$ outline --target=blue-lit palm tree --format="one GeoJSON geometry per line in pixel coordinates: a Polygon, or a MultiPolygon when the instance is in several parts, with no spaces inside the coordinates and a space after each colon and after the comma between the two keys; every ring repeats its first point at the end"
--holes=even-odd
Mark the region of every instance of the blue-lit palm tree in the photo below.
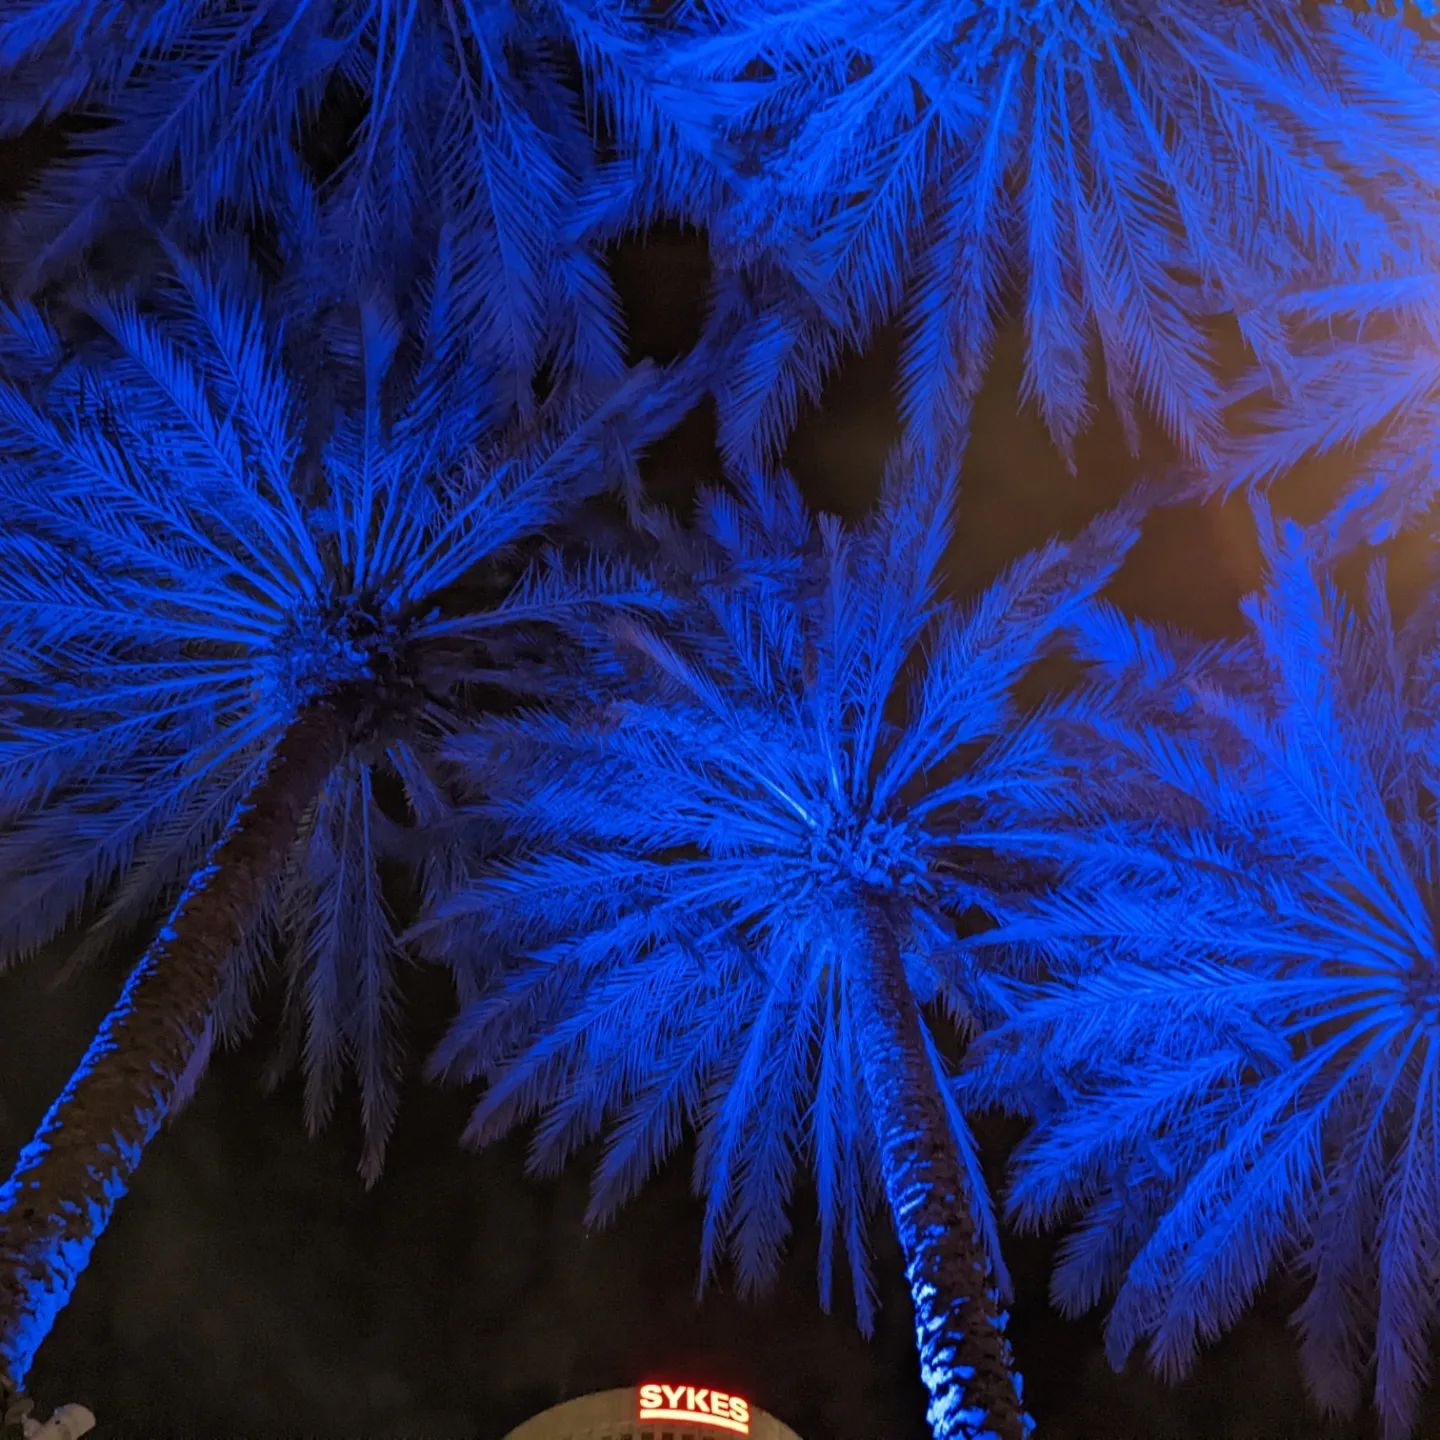
{"type": "Polygon", "coordinates": [[[1074,611],[1106,579],[1134,534],[1134,515],[1107,520],[1072,545],[1054,543],[1020,561],[965,607],[939,596],[940,563],[950,536],[951,487],[897,462],[875,519],[850,531],[830,519],[811,520],[789,480],[754,482],[745,501],[705,494],[695,535],[664,539],[661,572],[677,608],[665,633],[631,621],[586,632],[608,692],[589,705],[488,720],[453,742],[486,810],[522,847],[514,858],[484,872],[438,916],[478,925],[517,957],[460,1017],[435,1059],[439,1072],[489,1081],[466,1133],[478,1145],[540,1116],[532,1165],[547,1173],[608,1128],[588,1218],[599,1223],[636,1191],[689,1130],[697,1136],[696,1185],[704,1199],[702,1274],[728,1252],[746,1292],[772,1277],[788,1229],[787,1206],[799,1163],[812,1167],[819,1194],[821,1300],[830,1303],[834,1249],[848,1257],[862,1327],[871,1324],[865,1224],[882,1196],[905,1257],[931,1425],[937,1440],[1017,1439],[1029,1429],[1011,1370],[988,1203],[965,1121],[944,1090],[946,1067],[921,1004],[935,1003],[966,1023],[985,1008],[985,977],[953,963],[956,935],[1055,845],[1024,817],[1041,796],[1056,805],[1047,714],[1021,716],[1011,692],[1074,611]]]}
{"type": "MultiPolygon", "coordinates": [[[[1295,335],[1285,394],[1263,400],[1228,437],[1204,484],[1211,494],[1246,487],[1262,490],[1304,463],[1342,460],[1348,477],[1316,539],[1330,552],[1343,552],[1361,543],[1379,544],[1424,518],[1440,489],[1440,290],[1432,265],[1411,263],[1373,282],[1306,285],[1274,301],[1275,318],[1295,335]]],[[[1263,394],[1263,378],[1256,375],[1248,387],[1263,394]]]]}
{"type": "MultiPolygon", "coordinates": [[[[442,220],[459,239],[478,275],[472,316],[523,383],[559,349],[562,362],[619,371],[621,346],[618,306],[600,255],[573,222],[575,196],[594,183],[598,153],[586,106],[606,112],[630,155],[664,154],[668,187],[697,202],[719,183],[705,97],[640,82],[641,39],[621,8],[576,0],[243,0],[219,5],[208,0],[14,0],[0,16],[0,136],[41,122],[68,121],[65,151],[38,171],[9,229],[9,282],[31,286],[105,234],[141,196],[160,207],[173,231],[283,218],[291,191],[321,175],[329,201],[337,252],[349,258],[350,277],[392,270],[442,220]],[[579,53],[595,91],[582,100],[572,58],[579,53]]],[[[636,166],[614,165],[607,169],[604,192],[615,205],[642,174],[636,166]]]]}
{"type": "Polygon", "coordinates": [[[0,892],[5,921],[0,963],[13,961],[79,921],[90,949],[115,945],[167,903],[174,907],[0,1195],[0,1375],[20,1384],[149,1141],[203,1066],[213,1040],[245,1029],[254,981],[268,951],[282,959],[303,1056],[308,1124],[323,1124],[348,1066],[357,1074],[365,1134],[362,1173],[376,1175],[397,1102],[399,944],[380,874],[383,861],[412,862],[421,893],[453,885],[458,854],[436,751],[477,686],[524,682],[532,628],[578,604],[643,602],[624,569],[590,562],[578,581],[556,563],[515,586],[516,551],[602,483],[620,416],[632,445],[664,425],[676,390],[640,372],[606,397],[560,391],[534,421],[513,425],[513,371],[456,317],[451,253],[443,249],[413,328],[373,300],[340,315],[271,313],[266,292],[242,263],[176,264],[164,293],[140,306],[124,297],[92,302],[76,350],[33,308],[4,311],[0,348],[0,892]],[[286,323],[305,344],[303,370],[286,364],[286,323]],[[410,826],[439,832],[429,852],[405,840],[410,826]]]}
{"type": "Polygon", "coordinates": [[[1143,1340],[1157,1369],[1174,1376],[1239,1317],[1272,1273],[1292,1272],[1308,1286],[1294,1317],[1307,1386],[1325,1411],[1352,1414],[1371,1373],[1385,1440],[1412,1436],[1440,1306],[1440,956],[1437,951],[1436,675],[1440,660],[1435,596],[1397,627],[1376,567],[1363,608],[1354,610],[1315,566],[1295,529],[1271,539],[1269,589],[1248,603],[1251,683],[1218,678],[1215,664],[1245,659],[1242,651],[1187,658],[1112,615],[1090,629],[1094,652],[1125,681],[1099,753],[1152,792],[1148,820],[1112,829],[1113,851],[1077,868],[1071,882],[1018,908],[985,944],[1039,946],[1054,966],[1054,980],[1022,998],[1012,1020],[980,1041],[964,1096],[1027,1110],[1037,1123],[1016,1154],[1010,1209],[1035,1226],[1078,1210],[1079,1226],[1065,1241],[1051,1291],[1062,1309],[1078,1313],[1113,1295],[1105,1336],[1116,1366],[1143,1340]]]}
{"type": "Polygon", "coordinates": [[[769,93],[738,112],[727,131],[752,177],[712,220],[712,252],[744,279],[730,287],[770,317],[741,365],[724,380],[725,438],[736,455],[779,443],[802,396],[812,399],[842,343],[863,344],[881,323],[904,320],[901,403],[915,437],[937,445],[955,436],[985,372],[997,323],[1019,288],[1028,343],[1023,389],[1067,453],[1091,415],[1095,361],[1133,444],[1146,414],[1195,458],[1219,440],[1223,395],[1212,317],[1228,313],[1264,362],[1283,368],[1284,344],[1266,311],[1267,295],[1299,265],[1336,277],[1380,274],[1404,236],[1433,231],[1435,50],[1408,27],[1331,4],[1305,8],[1290,1],[1164,0],[709,0],[680,9],[686,23],[666,36],[659,72],[695,86],[762,76],[769,93]]]}

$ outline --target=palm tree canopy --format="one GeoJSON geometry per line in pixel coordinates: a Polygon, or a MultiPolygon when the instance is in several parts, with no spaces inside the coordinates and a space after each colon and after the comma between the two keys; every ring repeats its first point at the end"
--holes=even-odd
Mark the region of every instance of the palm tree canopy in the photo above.
{"type": "MultiPolygon", "coordinates": [[[[1205,487],[1213,494],[1244,488],[1264,490],[1299,467],[1319,461],[1343,465],[1344,485],[1316,537],[1331,554],[1386,541],[1426,516],[1440,487],[1440,457],[1435,450],[1440,423],[1440,292],[1432,265],[1409,263],[1376,280],[1304,284],[1274,298],[1274,319],[1292,335],[1285,393],[1264,398],[1227,438],[1205,487]]],[[[1254,394],[1265,396],[1264,377],[1257,373],[1250,384],[1254,394]]]]}
{"type": "MultiPolygon", "coordinates": [[[[1135,532],[1132,513],[1024,558],[966,607],[939,596],[939,568],[950,534],[951,487],[895,463],[877,517],[851,532],[829,518],[811,519],[788,478],[754,480],[740,500],[716,491],[702,496],[695,535],[667,538],[661,572],[678,609],[665,633],[633,622],[590,631],[588,641],[615,694],[588,707],[487,720],[452,744],[489,810],[522,846],[515,858],[486,871],[435,918],[463,917],[519,957],[459,1019],[435,1059],[440,1070],[490,1080],[466,1136],[480,1144],[540,1115],[532,1163],[547,1172],[609,1128],[595,1177],[590,1218],[602,1221],[636,1191],[691,1127],[699,1136],[696,1183],[705,1200],[703,1272],[728,1251],[746,1290],[764,1283],[776,1266],[797,1166],[810,1166],[820,1195],[822,1301],[830,1303],[832,1251],[848,1255],[862,1325],[872,1310],[864,1229],[878,1193],[877,1158],[844,979],[848,898],[862,890],[893,910],[911,986],[964,1019],[984,998],[948,957],[974,906],[984,906],[1022,861],[1051,853],[1050,837],[1019,818],[1042,795],[1055,804],[1046,715],[1020,718],[1011,695],[1018,680],[1056,638],[1068,615],[1106,579],[1135,532]]],[[[982,1211],[989,1203],[959,1111],[950,1114],[982,1211]]]]}
{"type": "Polygon", "coordinates": [[[1381,271],[1403,241],[1391,199],[1433,194],[1435,49],[1408,27],[1333,5],[1304,7],[1282,0],[1239,6],[1213,0],[823,0],[716,0],[683,8],[691,23],[665,40],[661,70],[696,86],[762,74],[770,90],[731,127],[752,174],[714,222],[712,249],[732,266],[780,269],[800,284],[759,287],[774,316],[727,390],[727,435],[735,454],[781,439],[799,394],[816,391],[842,339],[861,344],[881,322],[903,317],[902,404],[915,436],[935,443],[954,435],[983,374],[998,318],[1019,284],[1028,341],[1024,388],[1067,453],[1090,416],[1095,341],[1109,393],[1134,442],[1141,415],[1151,416],[1194,457],[1217,441],[1224,398],[1208,315],[1234,312],[1248,343],[1271,364],[1284,361],[1279,339],[1263,313],[1263,297],[1300,263],[1347,275],[1381,271]]]}
{"type": "MultiPolygon", "coordinates": [[[[621,568],[598,563],[562,580],[560,568],[513,588],[514,550],[602,480],[608,418],[628,402],[636,440],[662,422],[660,392],[641,375],[604,403],[557,395],[537,426],[510,433],[512,373],[454,318],[449,252],[441,250],[414,345],[381,301],[353,306],[348,318],[292,315],[289,334],[252,271],[221,250],[203,267],[174,254],[174,273],[160,297],[94,299],[87,313],[98,336],[75,351],[35,308],[6,309],[0,340],[0,642],[0,903],[6,916],[0,964],[33,950],[100,903],[84,951],[114,942],[178,890],[247,793],[285,728],[309,705],[333,704],[351,733],[348,757],[329,777],[298,848],[253,926],[217,1024],[226,1033],[246,1024],[251,982],[264,955],[283,932],[292,1022],[303,1038],[309,1122],[323,1120],[349,1056],[358,1074],[366,1123],[365,1173],[376,1170],[396,1099],[395,966],[400,952],[376,865],[400,850],[406,824],[438,825],[448,809],[434,754],[466,686],[514,679],[501,638],[590,593],[620,603],[645,597],[621,568]]],[[[453,837],[420,865],[421,889],[453,884],[453,837]]]]}
{"type": "MultiPolygon", "coordinates": [[[[34,284],[106,232],[140,196],[159,202],[174,235],[194,226],[208,237],[217,223],[284,221],[294,192],[320,178],[331,206],[333,230],[354,278],[395,264],[443,220],[468,254],[456,295],[523,379],[553,354],[613,375],[622,366],[619,307],[597,250],[574,225],[573,201],[596,183],[597,147],[584,107],[607,113],[618,136],[642,138],[647,152],[663,146],[671,189],[700,193],[715,177],[704,162],[708,135],[701,100],[635,82],[639,42],[619,9],[578,0],[536,4],[464,0],[142,0],[15,0],[0,20],[0,134],[17,134],[38,121],[65,121],[68,147],[29,188],[7,241],[14,283],[34,284]],[[576,82],[576,53],[596,80],[586,101],[576,82]]],[[[606,168],[604,190],[621,208],[641,170],[618,164],[606,168]]]]}
{"type": "MultiPolygon", "coordinates": [[[[1039,1225],[1077,1208],[1081,1222],[1063,1247],[1052,1290],[1062,1308],[1078,1312],[1113,1291],[1106,1343],[1117,1366],[1142,1338],[1157,1368],[1175,1374],[1237,1318],[1276,1269],[1297,1269],[1309,1288],[1294,1317],[1308,1386],[1327,1411],[1352,1412],[1371,1368],[1386,1440],[1411,1435],[1437,1317],[1440,1195],[1440,964],[1436,952],[1435,674],[1440,655],[1433,596],[1403,625],[1394,624],[1377,567],[1363,609],[1354,609],[1315,565],[1297,529],[1271,536],[1268,590],[1247,603],[1252,685],[1215,684],[1207,665],[1151,663],[1152,695],[1188,693],[1198,724],[1159,723],[1159,707],[1108,728],[1104,748],[1169,794],[1159,819],[1117,835],[1117,861],[1078,866],[1073,882],[1018,910],[989,941],[1041,946],[1057,972],[975,1049],[964,1096],[1031,1112],[1038,1122],[1018,1152],[1010,1206],[1023,1222],[1039,1225]]],[[[1147,647],[1153,663],[1165,652],[1111,616],[1091,629],[1096,653],[1124,672],[1147,647]]]]}
{"type": "Polygon", "coordinates": [[[472,0],[144,0],[18,0],[0,21],[0,134],[63,116],[74,133],[28,194],[8,247],[31,283],[91,242],[134,196],[163,197],[172,226],[269,217],[321,173],[338,237],[362,269],[444,218],[471,248],[465,303],[524,377],[556,352],[612,375],[620,366],[619,312],[596,243],[664,213],[707,226],[720,266],[716,307],[764,314],[736,371],[720,383],[723,439],[733,458],[774,449],[841,349],[892,317],[907,322],[901,396],[914,435],[935,444],[957,438],[1012,286],[1021,283],[1029,346],[1024,387],[1067,454],[1090,415],[1095,341],[1110,394],[1134,440],[1141,415],[1152,415],[1195,456],[1211,447],[1225,398],[1211,353],[1214,312],[1233,312],[1253,349],[1273,370],[1286,358],[1264,298],[1299,263],[1372,276],[1426,226],[1395,221],[1428,214],[1437,174],[1433,137],[1434,50],[1409,27],[1328,4],[1309,14],[1287,0],[1246,7],[1191,0],[1156,7],[1137,0],[868,0],[863,4],[730,0],[647,14],[581,0],[476,5],[472,0]]]}

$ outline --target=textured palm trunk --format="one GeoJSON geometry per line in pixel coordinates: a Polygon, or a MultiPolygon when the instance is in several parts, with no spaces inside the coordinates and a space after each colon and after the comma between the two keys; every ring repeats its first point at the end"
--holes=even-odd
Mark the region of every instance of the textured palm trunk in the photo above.
{"type": "Polygon", "coordinates": [[[0,1190],[0,1394],[23,1385],[37,1351],[69,1298],[99,1236],[176,1098],[177,1088],[221,992],[228,962],[265,889],[299,832],[303,816],[342,752],[343,734],[336,710],[319,704],[302,713],[283,736],[262,772],[129,978],[81,1062],[22,1153],[8,1182],[0,1190]]]}
{"type": "Polygon", "coordinates": [[[1007,1317],[1000,1305],[971,1207],[971,1198],[938,1083],[927,1054],[918,1009],[906,979],[894,931],[882,911],[868,904],[861,912],[861,939],[849,971],[855,1015],[861,1028],[863,1076],[873,1110],[887,1200],[904,1257],[914,1307],[921,1376],[929,1394],[928,1420],[935,1440],[1021,1440],[1034,1429],[1021,1404],[1019,1384],[1004,1331],[1007,1317]]]}

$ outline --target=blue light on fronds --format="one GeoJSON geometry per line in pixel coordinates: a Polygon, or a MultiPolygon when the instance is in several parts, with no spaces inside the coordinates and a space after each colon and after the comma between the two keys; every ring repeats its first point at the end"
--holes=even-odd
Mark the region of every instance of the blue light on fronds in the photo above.
{"type": "Polygon", "coordinates": [[[1297,330],[1285,396],[1264,406],[1228,439],[1209,481],[1212,491],[1267,487],[1305,461],[1345,455],[1351,474],[1344,491],[1320,527],[1328,550],[1340,553],[1362,543],[1379,544],[1422,519],[1431,508],[1440,487],[1440,293],[1431,263],[1414,260],[1390,276],[1370,282],[1307,286],[1277,300],[1274,308],[1282,323],[1297,330]]]}
{"type": "MultiPolygon", "coordinates": [[[[620,687],[589,707],[487,720],[453,741],[482,805],[523,847],[516,859],[484,871],[436,919],[462,917],[519,957],[460,1018],[436,1058],[440,1070],[490,1081],[466,1134],[480,1144],[538,1117],[531,1164],[547,1173],[604,1132],[610,1137],[595,1175],[590,1220],[607,1219],[692,1129],[699,1137],[696,1184],[706,1203],[701,1268],[707,1276],[727,1251],[747,1292],[770,1280],[789,1229],[786,1210],[799,1164],[812,1166],[820,1197],[822,1302],[830,1303],[834,1250],[849,1262],[862,1327],[871,1323],[866,1220],[884,1192],[904,1244],[921,1244],[893,1155],[883,1162],[876,1126],[905,1130],[881,1104],[873,1067],[896,1063],[896,1037],[877,1033],[864,1014],[916,1015],[909,1062],[932,1089],[945,1069],[915,1002],[937,1001],[966,1024],[985,996],[948,958],[968,914],[1012,884],[1017,869],[1055,851],[1049,833],[1020,819],[1042,797],[1057,805],[1047,717],[1016,714],[1014,685],[1112,570],[1135,532],[1132,515],[1109,520],[1072,545],[1054,544],[1020,561],[967,607],[940,598],[938,567],[950,535],[951,487],[897,463],[875,520],[850,532],[829,518],[811,521],[789,479],[754,480],[742,501],[718,492],[703,496],[697,535],[664,534],[662,570],[680,616],[663,632],[632,622],[586,633],[595,661],[620,687]],[[892,947],[901,1010],[874,1009],[861,957],[892,947]]],[[[962,1115],[948,1104],[928,1121],[938,1147],[957,1146],[981,1231],[998,1265],[983,1182],[962,1115]]],[[[914,1279],[923,1346],[946,1339],[928,1287],[914,1279]]],[[[936,1434],[970,1435],[957,1418],[936,1434]]]]}
{"type": "Polygon", "coordinates": [[[1324,6],[1313,16],[1286,0],[1243,6],[1195,0],[1155,5],[1124,0],[824,0],[727,0],[697,8],[689,32],[666,43],[669,72],[701,88],[716,80],[764,74],[772,93],[733,129],[754,154],[751,179],[714,223],[713,248],[735,268],[790,272],[799,288],[759,282],[771,323],[724,386],[726,439],[736,455],[777,444],[799,397],[815,393],[842,340],[860,345],[883,321],[903,317],[902,408],[915,436],[934,445],[954,440],[986,367],[996,326],[1018,282],[1029,344],[1023,389],[1067,453],[1090,416],[1094,358],[1133,443],[1141,415],[1151,415],[1195,458],[1218,439],[1223,396],[1205,328],[1215,310],[1234,312],[1251,347],[1272,364],[1284,358],[1262,312],[1265,296],[1301,263],[1343,275],[1375,273],[1419,216],[1398,224],[1371,192],[1371,176],[1433,188],[1437,175],[1433,119],[1434,55],[1402,27],[1324,6]]]}
{"type": "Polygon", "coordinates": [[[0,17],[0,133],[16,134],[38,121],[78,114],[92,121],[26,193],[6,243],[15,277],[33,284],[106,232],[139,197],[161,202],[172,228],[281,217],[320,166],[335,238],[350,276],[386,275],[443,221],[459,238],[465,258],[453,302],[466,307],[523,381],[554,353],[614,375],[622,353],[618,306],[598,252],[572,228],[574,199],[594,178],[596,151],[565,53],[573,43],[593,64],[628,125],[671,139],[671,169],[682,166],[677,129],[663,120],[663,99],[621,79],[630,25],[618,12],[592,15],[587,4],[438,3],[434,0],[248,0],[218,7],[203,0],[154,0],[118,6],[98,0],[22,0],[0,17]]]}
{"type": "MultiPolygon", "coordinates": [[[[359,1078],[365,1124],[364,1174],[376,1175],[394,1110],[399,1049],[394,1012],[398,944],[376,868],[412,824],[437,825],[448,811],[435,753],[469,684],[507,682],[503,637],[583,603],[645,603],[647,590],[621,567],[597,563],[571,575],[559,562],[512,589],[513,552],[606,478],[609,425],[623,413],[640,443],[666,423],[666,387],[641,372],[604,398],[562,391],[525,430],[507,430],[514,375],[451,317],[451,253],[444,249],[429,287],[421,343],[408,341],[383,303],[352,306],[349,316],[287,316],[309,348],[303,371],[289,368],[266,293],[241,265],[196,265],[180,257],[158,309],[115,297],[89,305],[101,337],[73,356],[36,309],[6,311],[1,347],[10,370],[0,389],[0,898],[6,917],[0,964],[30,952],[97,904],[82,955],[125,936],[186,882],[253,786],[286,728],[317,703],[333,707],[345,732],[344,755],[312,802],[301,840],[247,928],[213,1032],[243,1028],[253,976],[278,933],[286,931],[292,1018],[305,1039],[306,1116],[322,1122],[349,1057],[359,1078]]],[[[420,866],[422,891],[453,884],[456,851],[441,844],[420,866]]]]}
{"type": "Polygon", "coordinates": [[[1169,798],[1172,821],[1139,827],[1108,874],[1098,863],[1009,918],[1013,937],[1046,948],[1058,978],[1023,1001],[1010,1023],[982,1040],[964,1093],[1033,1113],[1038,1123],[1018,1152],[1010,1205],[1021,1222],[1040,1225],[1078,1209],[1081,1222],[1064,1244],[1052,1289],[1063,1309],[1084,1310],[1112,1292],[1106,1344],[1115,1365],[1143,1340],[1157,1369],[1174,1376],[1241,1314],[1273,1271],[1298,1271],[1308,1290],[1294,1317],[1307,1386],[1324,1410],[1351,1414],[1371,1373],[1386,1440],[1412,1435],[1437,1318],[1440,1193],[1440,962],[1436,948],[1435,678],[1440,660],[1433,598],[1401,626],[1393,624],[1379,567],[1358,613],[1315,568],[1293,529],[1271,540],[1269,589],[1246,606],[1257,665],[1250,694],[1203,676],[1188,682],[1202,716],[1195,732],[1149,722],[1111,728],[1104,747],[1169,798]]]}

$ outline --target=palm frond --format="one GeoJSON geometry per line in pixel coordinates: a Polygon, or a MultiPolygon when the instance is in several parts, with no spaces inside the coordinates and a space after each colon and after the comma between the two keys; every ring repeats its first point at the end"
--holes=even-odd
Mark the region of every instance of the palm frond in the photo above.
{"type": "MultiPolygon", "coordinates": [[[[564,64],[564,46],[580,37],[582,54],[597,55],[593,18],[572,36],[565,19],[583,20],[583,7],[437,6],[422,1],[254,0],[220,9],[194,0],[154,0],[138,7],[51,0],[12,8],[0,25],[0,74],[8,94],[0,125],[12,133],[78,109],[90,124],[38,178],[7,230],[5,243],[23,287],[33,287],[83,253],[139,201],[157,205],[169,233],[211,235],[236,219],[323,222],[346,289],[386,280],[407,292],[424,277],[416,262],[448,232],[454,243],[451,306],[507,358],[512,397],[525,404],[543,366],[603,377],[621,370],[619,310],[590,235],[576,231],[573,222],[597,168],[597,150],[564,64]],[[333,157],[321,166],[325,201],[318,211],[285,203],[301,179],[306,149],[333,157]]],[[[606,95],[618,84],[613,64],[597,76],[606,95]]],[[[627,26],[599,26],[622,42],[627,26]]],[[[311,278],[333,288],[333,274],[311,278]]]]}
{"type": "Polygon", "coordinates": [[[478,347],[454,318],[455,252],[442,244],[427,290],[427,323],[411,331],[375,296],[324,322],[327,363],[311,369],[312,327],[278,324],[272,292],[224,243],[204,262],[169,244],[169,271],[146,300],[100,294],[87,307],[98,339],[72,356],[37,309],[7,309],[1,356],[15,360],[0,386],[0,769],[5,795],[0,845],[7,916],[0,965],[35,949],[76,920],[85,924],[75,962],[125,943],[179,891],[248,794],[272,750],[308,706],[334,706],[352,740],[252,927],[192,1069],[197,1080],[211,1043],[234,1038],[249,1022],[251,993],[271,953],[282,961],[311,1128],[325,1122],[347,1074],[359,1081],[366,1180],[376,1178],[395,1109],[402,1058],[397,1019],[402,953],[382,875],[397,860],[417,867],[432,892],[457,880],[459,813],[439,755],[477,683],[535,685],[515,654],[525,634],[660,604],[657,587],[620,563],[551,561],[515,585],[521,554],[578,499],[607,485],[616,429],[641,442],[662,432],[694,391],[649,368],[596,385],[561,385],[523,427],[508,424],[512,407],[486,403],[519,373],[516,357],[478,347]],[[451,834],[430,853],[406,836],[417,827],[451,834]]]}
{"type": "Polygon", "coordinates": [[[1083,643],[1113,697],[1093,710],[1104,722],[1079,744],[1121,750],[1139,786],[1103,838],[1088,835],[1063,882],[1041,894],[1017,896],[997,930],[970,943],[981,948],[1015,945],[1046,957],[1048,982],[1010,987],[1010,1015],[974,1049],[961,1100],[1005,1105],[1037,1120],[1016,1155],[1010,1207],[1024,1223],[1052,1224],[1068,1212],[1080,1219],[1053,1282],[1058,1300],[1073,1312],[1113,1294],[1106,1348],[1117,1366],[1140,1343],[1163,1374],[1180,1374],[1203,1345],[1233,1325],[1272,1272],[1289,1271],[1308,1283],[1295,1317],[1306,1381],[1322,1408],[1350,1414],[1370,1374],[1386,1440],[1411,1435],[1428,1372],[1437,1230],[1436,1068],[1430,1039],[1440,992],[1435,946],[1432,768],[1423,760],[1429,705],[1414,702],[1433,676],[1434,624],[1396,628],[1377,566],[1363,608],[1350,604],[1319,565],[1303,531],[1265,523],[1269,583],[1247,602],[1249,662],[1126,625],[1110,611],[1087,611],[1083,643]],[[1177,697],[1186,692],[1203,719],[1197,731],[1177,697]]]}
{"type": "MultiPolygon", "coordinates": [[[[989,871],[954,877],[944,858],[960,839],[984,829],[1013,865],[1050,863],[1050,842],[1019,818],[1048,804],[1056,760],[1048,713],[1015,726],[1010,695],[1030,664],[1059,642],[1069,593],[1094,594],[1136,535],[1137,511],[1125,510],[1070,543],[1056,542],[1006,575],[962,618],[938,597],[955,484],[903,454],[892,463],[876,515],[855,528],[807,515],[788,477],[756,475],[740,491],[702,494],[693,533],[655,516],[650,618],[576,619],[571,629],[607,682],[604,693],[469,726],[449,744],[478,812],[510,836],[519,853],[486,864],[427,924],[476,926],[486,950],[506,956],[485,996],[461,1015],[433,1061],[443,1073],[487,1081],[468,1135],[481,1143],[535,1118],[538,1156],[547,1167],[602,1130],[610,1137],[595,1179],[591,1217],[605,1220],[689,1134],[697,1141],[696,1186],[705,1202],[701,1278],[728,1257],[746,1290],[769,1280],[789,1230],[788,1203],[802,1163],[816,1176],[822,1235],[821,1302],[832,1301],[834,1252],[845,1254],[861,1324],[868,1327],[874,1301],[864,1234],[880,1186],[877,1142],[856,1060],[862,1040],[846,996],[835,909],[857,884],[894,907],[916,992],[957,1014],[983,1007],[939,953],[953,945],[960,917],[995,894],[989,871]],[[927,789],[948,797],[926,809],[927,789]]],[[[958,1106],[947,1115],[972,1181],[981,1234],[996,1235],[974,1149],[958,1106]]]]}
{"type": "Polygon", "coordinates": [[[1091,412],[1093,358],[1134,444],[1143,418],[1155,419],[1192,458],[1205,459],[1220,440],[1224,397],[1207,318],[1217,308],[1241,316],[1243,332],[1267,365],[1284,369],[1286,351],[1263,300],[1308,273],[1366,286],[1424,252],[1423,223],[1436,177],[1433,144],[1434,48],[1408,29],[1331,4],[1307,10],[1276,0],[1240,9],[1206,0],[1160,6],[1111,0],[1039,7],[936,0],[872,0],[846,7],[779,0],[730,0],[687,10],[666,45],[669,67],[696,91],[763,74],[770,93],[732,121],[726,137],[761,158],[737,175],[714,224],[722,270],[791,278],[788,287],[766,282],[769,386],[784,398],[757,429],[745,423],[760,385],[736,395],[735,436],[753,435],[751,456],[776,443],[796,397],[815,387],[825,327],[854,346],[893,318],[908,322],[900,375],[902,408],[914,440],[941,457],[963,439],[966,410],[985,372],[996,325],[1020,289],[1029,344],[1023,385],[1067,456],[1091,412]],[[1389,176],[1393,208],[1362,177],[1389,176]]]}

